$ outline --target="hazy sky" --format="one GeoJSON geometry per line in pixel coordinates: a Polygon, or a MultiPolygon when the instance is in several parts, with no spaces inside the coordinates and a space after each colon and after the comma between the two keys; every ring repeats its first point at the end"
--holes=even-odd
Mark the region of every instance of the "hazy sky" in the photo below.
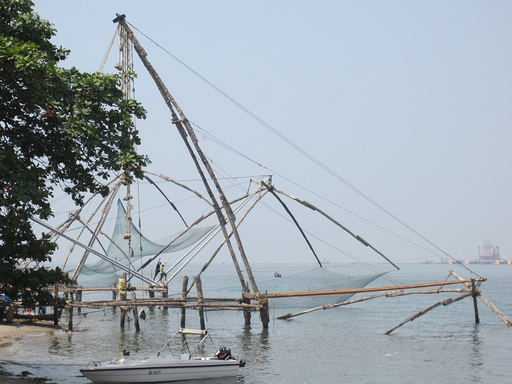
{"type": "MultiPolygon", "coordinates": [[[[54,24],[58,31],[55,43],[72,50],[64,65],[87,71],[97,71],[116,28],[112,21],[116,13],[124,13],[131,24],[155,41],[159,47],[135,30],[152,63],[190,120],[212,135],[245,155],[246,159],[198,134],[215,167],[234,177],[274,173],[275,186],[315,204],[374,245],[395,262],[413,262],[424,259],[437,259],[440,251],[389,216],[340,180],[346,181],[454,258],[477,258],[479,243],[488,238],[498,245],[505,256],[512,258],[511,207],[512,186],[510,152],[512,141],[512,22],[512,2],[508,1],[208,1],[100,1],[36,0],[36,11],[54,24]],[[269,125],[255,121],[163,50],[174,55],[269,125]],[[312,161],[271,131],[277,131],[316,160],[312,161]]],[[[164,173],[181,180],[198,178],[190,173],[190,165],[164,103],[137,58],[136,94],[151,115],[139,125],[144,141],[140,151],[152,154],[152,171],[164,173]]],[[[253,223],[263,227],[262,232],[242,228],[253,261],[299,261],[314,260],[295,228],[282,229],[285,220],[266,207],[256,212],[253,223]]],[[[381,260],[331,224],[312,224],[317,215],[303,212],[298,203],[286,202],[307,231],[358,259],[373,262],[381,260]]],[[[152,224],[157,226],[154,232],[169,227],[169,233],[179,230],[173,212],[161,212],[152,224]]],[[[320,259],[347,261],[335,249],[318,245],[320,259]]],[[[269,208],[284,211],[267,195],[269,208]]],[[[111,71],[115,60],[107,62],[106,71],[111,71]]]]}

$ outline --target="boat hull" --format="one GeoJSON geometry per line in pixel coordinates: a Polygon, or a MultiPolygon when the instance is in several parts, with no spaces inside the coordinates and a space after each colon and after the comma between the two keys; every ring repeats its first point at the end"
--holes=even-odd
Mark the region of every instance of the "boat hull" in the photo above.
{"type": "Polygon", "coordinates": [[[160,362],[158,358],[131,358],[127,357],[114,362],[103,364],[97,363],[93,366],[81,369],[80,372],[90,380],[96,383],[157,383],[189,380],[212,379],[216,378],[233,377],[237,375],[240,363],[236,360],[196,359],[185,360],[175,359],[170,360],[162,358],[160,362]]]}

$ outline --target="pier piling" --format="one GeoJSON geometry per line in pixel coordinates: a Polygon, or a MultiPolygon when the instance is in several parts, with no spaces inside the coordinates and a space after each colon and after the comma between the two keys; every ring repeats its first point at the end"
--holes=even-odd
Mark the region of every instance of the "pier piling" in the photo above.
{"type": "Polygon", "coordinates": [[[68,302],[67,306],[68,310],[68,331],[71,332],[73,331],[73,308],[72,303],[73,305],[73,299],[71,298],[68,302]]]}
{"type": "Polygon", "coordinates": [[[471,280],[471,285],[473,302],[475,317],[475,323],[478,324],[480,323],[479,316],[477,301],[478,292],[477,291],[474,277],[472,277],[471,280]]]}
{"type": "Polygon", "coordinates": [[[135,328],[136,332],[140,332],[140,326],[139,321],[138,310],[136,302],[136,295],[135,291],[132,291],[132,306],[134,321],[135,328]]]}
{"type": "MultiPolygon", "coordinates": [[[[184,276],[183,278],[182,293],[182,299],[183,299],[185,303],[187,298],[188,282],[188,276],[184,276]]],[[[186,307],[182,305],[181,312],[181,323],[180,321],[181,328],[186,328],[186,307]]]]}
{"type": "Polygon", "coordinates": [[[54,316],[53,317],[54,325],[58,325],[59,317],[58,313],[59,309],[57,303],[58,303],[58,299],[59,291],[58,285],[54,285],[54,297],[55,303],[53,311],[54,316]]]}
{"type": "Polygon", "coordinates": [[[204,303],[204,299],[202,289],[201,279],[199,277],[195,277],[195,284],[197,289],[198,303],[199,308],[198,308],[200,319],[200,324],[201,330],[205,330],[206,329],[205,325],[204,314],[204,309],[203,305],[204,303]]]}
{"type": "Polygon", "coordinates": [[[124,330],[125,326],[126,311],[129,309],[123,306],[121,308],[120,325],[121,330],[124,330]]]}

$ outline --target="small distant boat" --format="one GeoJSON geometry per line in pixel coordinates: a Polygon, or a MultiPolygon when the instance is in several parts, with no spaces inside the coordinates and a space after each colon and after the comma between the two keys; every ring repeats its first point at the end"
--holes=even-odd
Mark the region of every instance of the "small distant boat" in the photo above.
{"type": "Polygon", "coordinates": [[[182,353],[178,358],[172,354],[164,355],[162,351],[152,356],[130,356],[129,352],[125,352],[123,356],[107,362],[94,362],[79,371],[92,382],[99,383],[157,383],[190,380],[197,380],[236,377],[239,367],[246,365],[243,361],[235,359],[228,348],[222,347],[214,356],[203,356],[195,355],[209,335],[207,330],[200,330],[180,328],[171,338],[166,345],[167,348],[176,335],[198,335],[203,336],[192,354],[185,337],[183,339],[188,353],[182,353]]]}

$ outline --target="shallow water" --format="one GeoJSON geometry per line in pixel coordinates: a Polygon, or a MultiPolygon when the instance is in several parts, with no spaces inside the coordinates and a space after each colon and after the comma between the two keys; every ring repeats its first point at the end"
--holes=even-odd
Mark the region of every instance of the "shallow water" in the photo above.
{"type": "MultiPolygon", "coordinates": [[[[509,365],[512,348],[512,328],[508,326],[479,299],[480,324],[475,324],[472,299],[465,299],[445,307],[441,306],[385,336],[386,331],[414,313],[440,300],[459,295],[433,294],[377,299],[334,309],[322,310],[287,320],[276,320],[277,316],[294,311],[289,308],[271,310],[271,322],[268,330],[263,330],[257,314],[253,314],[253,326],[245,328],[243,314],[237,311],[207,312],[207,326],[215,343],[209,349],[212,353],[217,346],[229,346],[234,355],[248,362],[234,382],[241,383],[394,383],[510,383],[509,365]]],[[[141,322],[141,333],[136,333],[131,322],[123,333],[119,328],[119,311],[105,310],[83,310],[88,316],[75,319],[75,333],[57,330],[50,333],[21,337],[13,342],[0,345],[0,360],[11,362],[3,366],[16,373],[27,370],[39,376],[45,376],[60,384],[83,384],[89,381],[80,376],[79,368],[92,361],[109,359],[120,354],[124,348],[134,353],[160,351],[168,337],[179,327],[180,311],[173,309],[146,309],[147,319],[141,322]]],[[[482,287],[482,295],[488,298],[508,317],[512,319],[512,266],[471,266],[474,271],[489,279],[482,287]]],[[[402,271],[377,280],[372,285],[385,285],[444,280],[452,266],[411,264],[402,266],[402,271]]],[[[196,311],[188,311],[187,326],[197,328],[199,323],[196,311]]],[[[216,278],[226,288],[228,279],[220,270],[216,278]]],[[[457,271],[466,278],[470,275],[467,271],[457,271]]]]}

